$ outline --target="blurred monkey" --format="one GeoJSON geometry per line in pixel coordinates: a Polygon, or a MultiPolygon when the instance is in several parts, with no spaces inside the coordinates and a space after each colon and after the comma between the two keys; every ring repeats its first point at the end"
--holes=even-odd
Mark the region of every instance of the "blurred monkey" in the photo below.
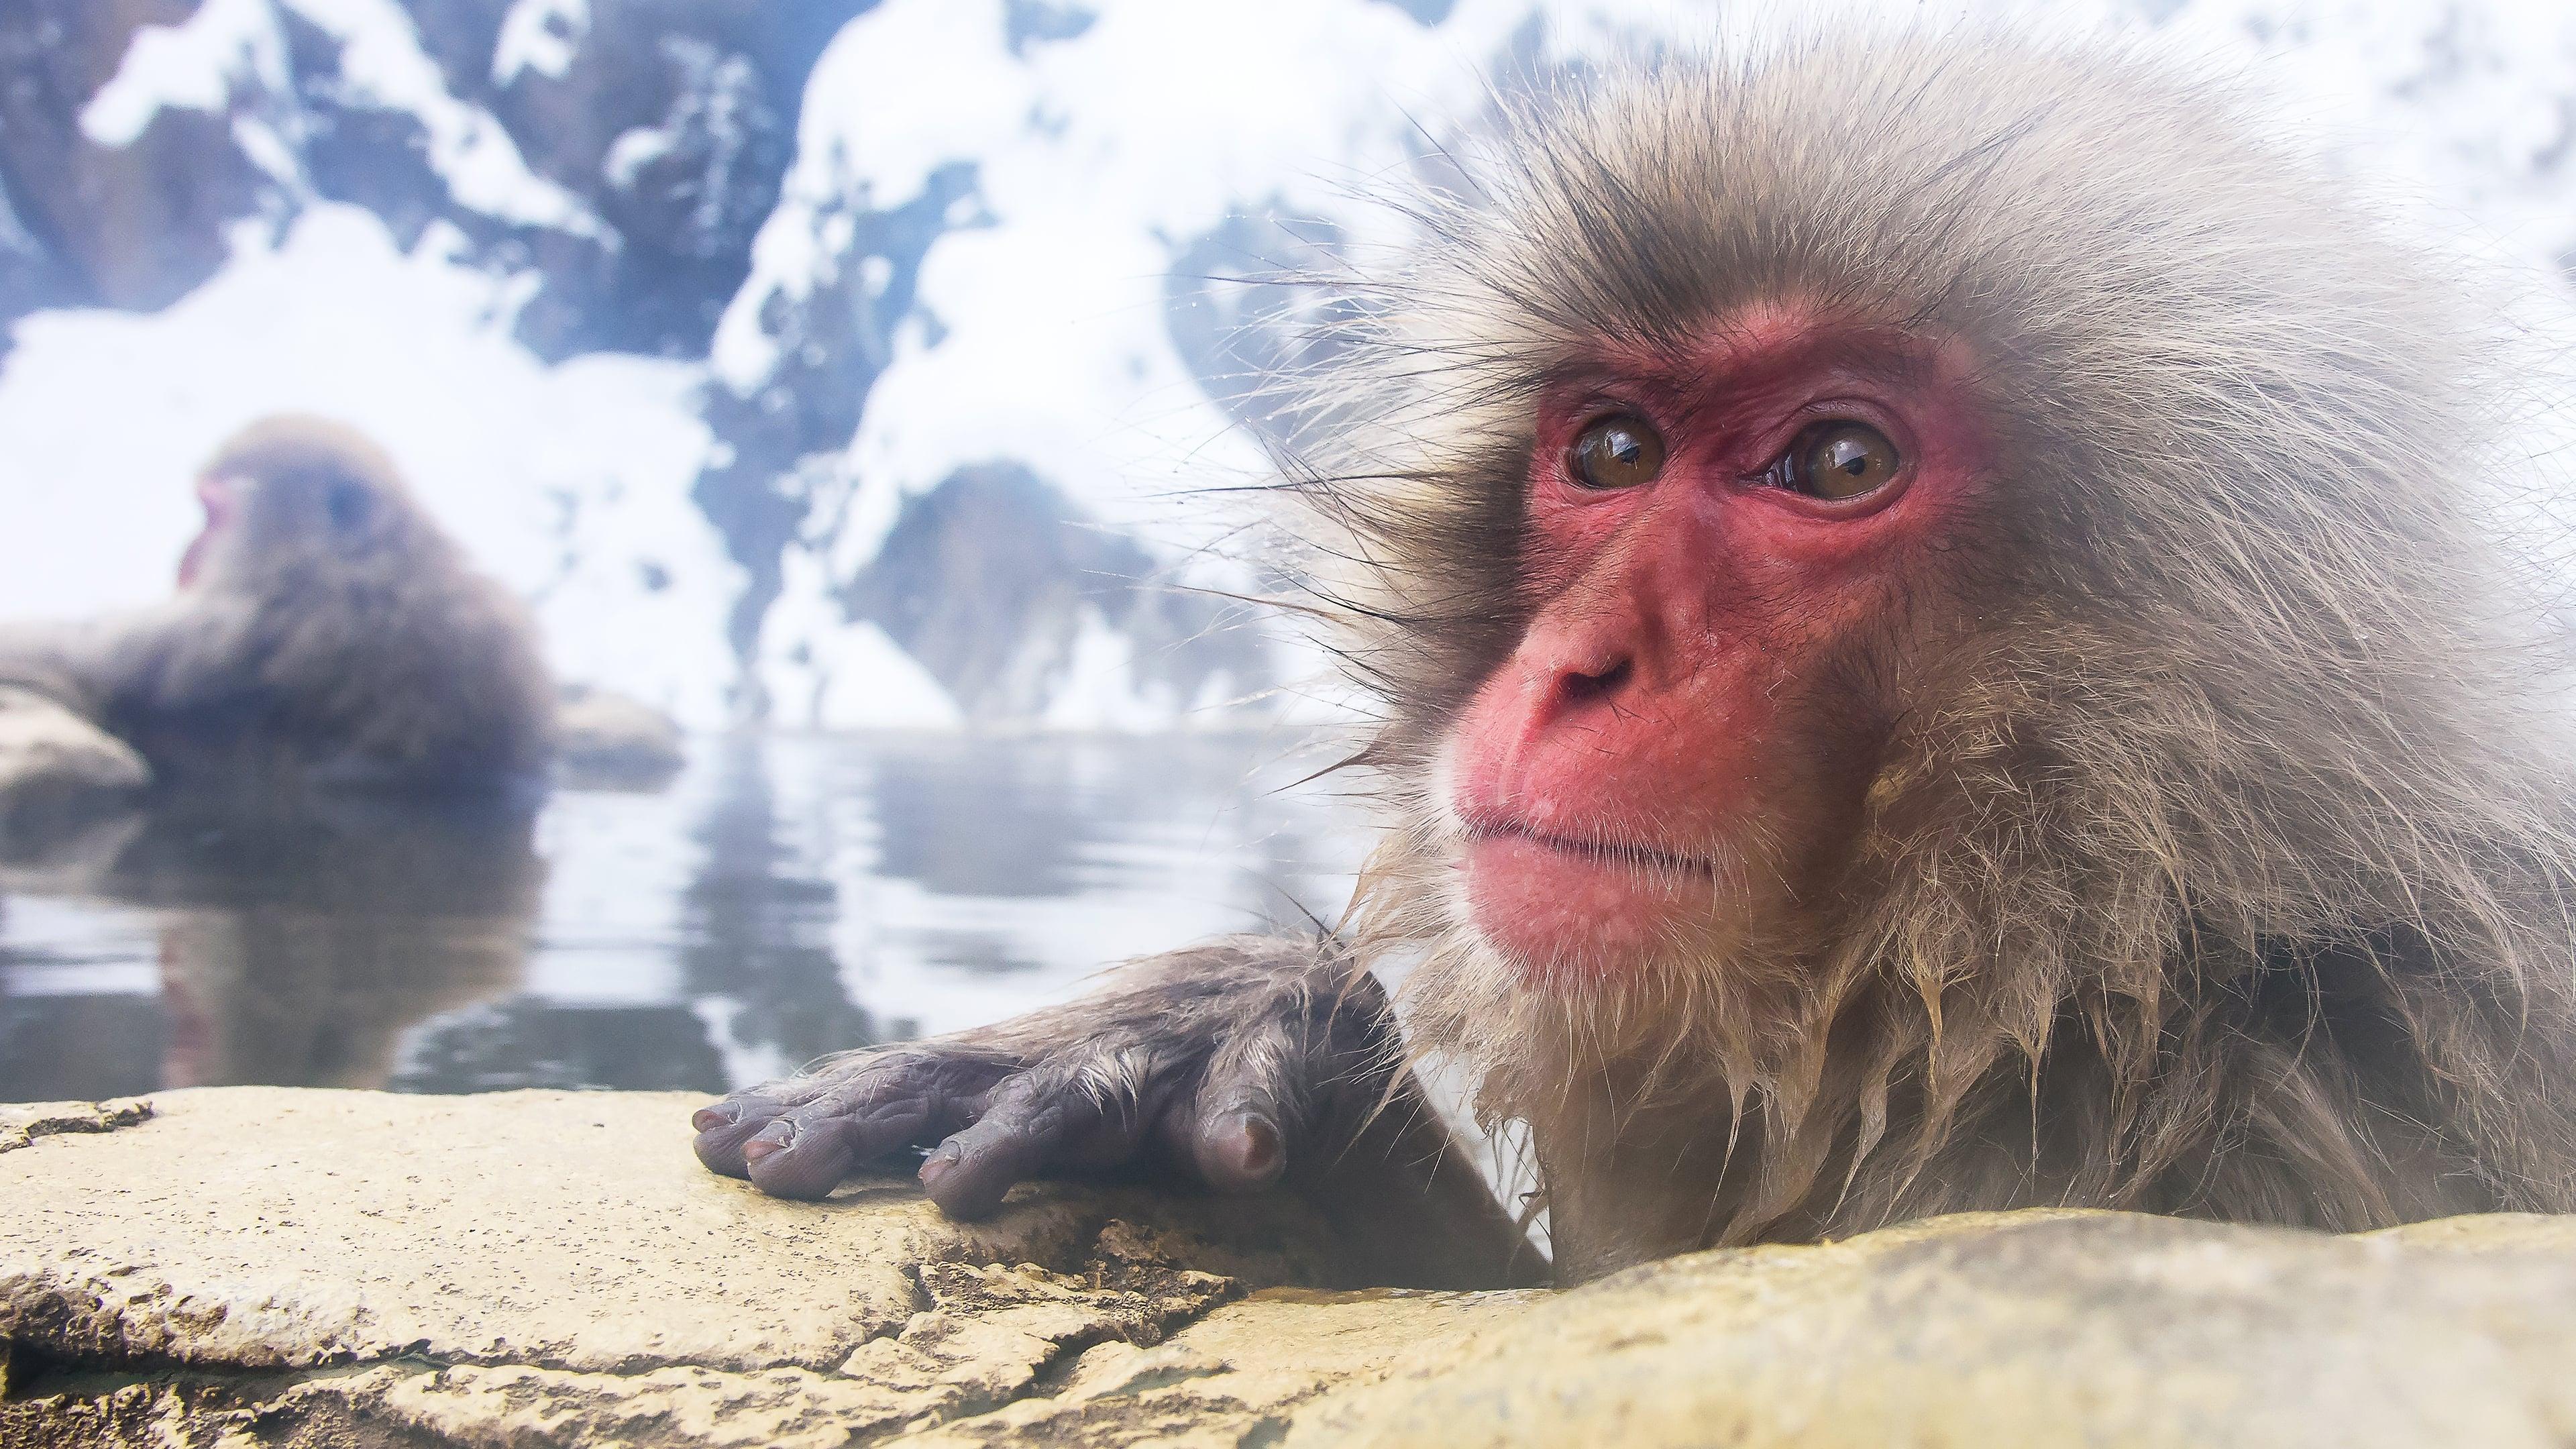
{"type": "Polygon", "coordinates": [[[411,497],[385,452],[346,426],[303,416],[258,422],[227,441],[202,470],[197,485],[206,523],[181,560],[175,597],[146,611],[81,624],[0,630],[0,681],[46,692],[139,751],[163,788],[254,793],[307,784],[441,793],[514,791],[540,784],[550,747],[554,700],[526,610],[501,586],[476,572],[411,497]]]}

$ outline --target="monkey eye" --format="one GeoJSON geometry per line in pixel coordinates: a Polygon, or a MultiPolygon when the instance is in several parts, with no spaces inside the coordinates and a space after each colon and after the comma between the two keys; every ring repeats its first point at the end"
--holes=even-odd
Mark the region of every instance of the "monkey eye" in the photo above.
{"type": "Polygon", "coordinates": [[[1864,423],[1846,419],[1821,422],[1806,428],[1768,471],[1768,482],[1791,491],[1826,500],[1844,500],[1870,493],[1885,485],[1896,473],[1902,461],[1893,443],[1882,433],[1864,423]]]}
{"type": "Polygon", "coordinates": [[[356,485],[343,483],[335,485],[325,495],[325,510],[333,527],[344,533],[354,533],[368,521],[373,511],[373,501],[364,489],[356,485]]]}
{"type": "Polygon", "coordinates": [[[1602,418],[1586,427],[1571,446],[1569,464],[1574,480],[1582,487],[1601,490],[1631,488],[1655,479],[1665,459],[1665,448],[1659,436],[1641,418],[1623,414],[1602,418]]]}

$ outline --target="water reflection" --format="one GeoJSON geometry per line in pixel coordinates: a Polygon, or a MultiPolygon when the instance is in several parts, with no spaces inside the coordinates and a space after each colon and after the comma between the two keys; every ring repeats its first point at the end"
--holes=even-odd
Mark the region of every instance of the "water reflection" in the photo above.
{"type": "Polygon", "coordinates": [[[1070,993],[1099,964],[1226,930],[1338,909],[1358,839],[1323,787],[1280,788],[1304,771],[1274,744],[1237,738],[984,740],[750,736],[704,741],[672,787],[655,795],[562,792],[533,820],[432,811],[354,811],[255,821],[199,814],[112,821],[39,859],[0,868],[0,1100],[109,1096],[180,1085],[261,1082],[451,1092],[541,1086],[717,1089],[773,1075],[828,1049],[967,1026],[1070,993]]]}

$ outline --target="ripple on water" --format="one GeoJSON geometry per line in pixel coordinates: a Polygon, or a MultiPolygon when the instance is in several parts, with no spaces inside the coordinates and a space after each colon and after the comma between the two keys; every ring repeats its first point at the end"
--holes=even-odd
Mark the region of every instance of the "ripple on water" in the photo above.
{"type": "Polygon", "coordinates": [[[1356,816],[1276,739],[1220,736],[1022,739],[787,735],[704,738],[681,776],[656,794],[560,791],[535,818],[359,805],[280,820],[170,815],[114,821],[38,860],[0,868],[0,1100],[93,1099],[177,1086],[255,1083],[466,1092],[531,1086],[720,1089],[767,1078],[831,1049],[972,1026],[1067,994],[1100,965],[1212,934],[1339,911],[1361,848],[1356,816]]]}

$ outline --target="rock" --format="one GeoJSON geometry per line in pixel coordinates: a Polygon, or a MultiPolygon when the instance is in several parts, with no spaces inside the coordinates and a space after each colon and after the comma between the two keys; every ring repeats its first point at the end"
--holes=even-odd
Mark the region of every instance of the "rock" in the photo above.
{"type": "MultiPolygon", "coordinates": [[[[1216,1310],[1155,1346],[1109,1341],[1087,1350],[1063,1375],[1060,1386],[920,1434],[920,1443],[951,1448],[999,1443],[1107,1445],[1252,1445],[1277,1443],[1301,1405],[1375,1379],[1411,1358],[1450,1351],[1475,1331],[1511,1321],[1552,1296],[1539,1290],[1475,1293],[1398,1290],[1330,1294],[1288,1288],[1260,1291],[1216,1310]]],[[[1607,1442],[1581,1436],[1563,1443],[1607,1442]]]]}
{"type": "Polygon", "coordinates": [[[1180,589],[1166,567],[1133,538],[1105,529],[1050,483],[1016,463],[983,463],[958,469],[929,491],[905,500],[876,557],[850,580],[842,594],[853,618],[871,620],[932,676],[971,722],[986,727],[1025,724],[1047,717],[1091,629],[1110,628],[1130,642],[1134,683],[1159,692],[1184,715],[1193,703],[1266,677],[1264,647],[1249,631],[1230,627],[1226,601],[1180,589]]]}
{"type": "Polygon", "coordinates": [[[140,1099],[124,1099],[100,1103],[72,1102],[0,1104],[0,1153],[26,1147],[38,1138],[66,1133],[104,1132],[138,1123],[151,1116],[152,1106],[140,1099]]]}
{"type": "Polygon", "coordinates": [[[702,1171],[685,1151],[686,1095],[536,1092],[457,1098],[232,1087],[160,1094],[153,1103],[0,1108],[0,1443],[33,1449],[102,1444],[814,1446],[885,1443],[1424,1445],[2056,1446],[2561,1444],[2576,1425],[2576,1219],[2493,1215],[2346,1238],[2105,1213],[2037,1212],[1952,1217],[1827,1245],[1709,1252],[1648,1266],[1569,1293],[1328,1292],[1338,1249],[1294,1204],[1065,1187],[1021,1190],[991,1223],[951,1224],[897,1177],[855,1183],[824,1204],[780,1203],[702,1171]]]}
{"type": "Polygon", "coordinates": [[[0,841],[14,854],[75,834],[128,807],[151,779],[150,769],[137,753],[75,712],[34,691],[0,685],[0,841]]]}
{"type": "Polygon", "coordinates": [[[661,711],[628,695],[592,686],[566,685],[559,691],[555,721],[557,762],[566,783],[578,788],[650,789],[667,782],[685,763],[684,743],[677,723],[661,711]]]}
{"type": "Polygon", "coordinates": [[[1296,1424],[1289,1446],[1726,1445],[1779,1449],[1879,1446],[2312,1446],[2559,1445],[2576,1425],[2576,1220],[2508,1215],[2455,1219],[2351,1239],[2118,1213],[1968,1214],[1870,1234],[1839,1245],[1709,1252],[1647,1266],[1586,1287],[1452,1349],[1416,1358],[1383,1382],[1322,1401],[1296,1424]]]}
{"type": "Polygon", "coordinates": [[[225,1088],[159,1093],[148,1117],[122,1107],[21,1109],[28,1144],[0,1154],[1,1442],[15,1447],[108,1442],[148,1421],[209,1442],[231,1428],[284,1440],[337,1433],[356,1422],[405,1425],[425,1442],[823,1443],[981,1414],[1027,1394],[1096,1344],[1149,1344],[1253,1288],[1331,1281],[1336,1255],[1322,1226],[1287,1199],[1194,1200],[1136,1190],[1022,1189],[991,1222],[956,1225],[932,1208],[906,1176],[851,1184],[825,1205],[785,1203],[704,1171],[685,1149],[692,1095],[531,1092],[448,1098],[267,1088],[225,1088]]]}

